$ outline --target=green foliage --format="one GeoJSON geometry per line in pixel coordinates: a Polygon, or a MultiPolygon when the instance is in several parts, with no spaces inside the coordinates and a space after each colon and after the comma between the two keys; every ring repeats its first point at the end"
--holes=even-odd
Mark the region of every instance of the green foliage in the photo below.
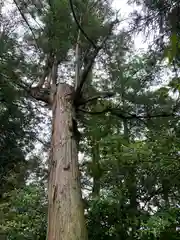
{"type": "Polygon", "coordinates": [[[179,216],[179,209],[177,208],[169,208],[168,210],[162,209],[159,213],[158,211],[155,215],[151,216],[145,224],[143,222],[141,225],[142,230],[140,231],[140,235],[142,239],[155,239],[163,237],[161,238],[164,239],[174,239],[179,239],[178,236],[178,230],[176,228],[177,223],[179,216]],[[170,236],[168,235],[171,234],[170,236]]]}
{"type": "Polygon", "coordinates": [[[36,184],[31,184],[21,189],[16,189],[8,193],[8,202],[1,204],[0,207],[1,216],[2,216],[0,223],[0,229],[1,233],[7,236],[7,239],[24,239],[29,239],[36,240],[34,239],[40,240],[45,239],[46,229],[47,202],[45,192],[43,186],[35,185],[36,184]]]}
{"type": "Polygon", "coordinates": [[[125,215],[122,214],[120,203],[116,202],[116,200],[109,198],[103,198],[103,196],[101,200],[95,200],[90,203],[90,210],[88,216],[88,221],[89,239],[103,239],[108,240],[115,239],[121,237],[123,240],[126,236],[127,238],[126,229],[126,225],[125,227],[126,222],[125,215]]]}
{"type": "Polygon", "coordinates": [[[179,51],[179,46],[180,48],[179,44],[178,37],[176,33],[172,33],[170,37],[170,41],[168,46],[166,46],[166,48],[164,50],[164,57],[167,58],[168,58],[169,63],[172,64],[174,59],[175,59],[179,56],[177,56],[179,51]]]}
{"type": "MultiPolygon", "coordinates": [[[[178,70],[175,77],[169,77],[169,83],[165,85],[162,75],[163,66],[157,59],[164,54],[172,65],[178,66],[179,29],[168,32],[168,43],[160,50],[160,44],[157,52],[152,51],[138,56],[133,53],[131,36],[124,31],[114,34],[106,43],[101,56],[97,60],[102,69],[96,68],[85,89],[87,96],[97,94],[98,90],[107,91],[114,91],[115,97],[109,100],[105,99],[94,101],[86,106],[86,110],[94,112],[100,112],[108,108],[113,108],[116,114],[105,111],[101,114],[85,114],[79,113],[79,121],[82,131],[81,150],[84,154],[84,161],[81,167],[87,203],[86,214],[90,240],[122,239],[126,240],[137,239],[151,239],[156,240],[173,239],[180,239],[179,229],[180,169],[180,144],[179,101],[171,96],[169,92],[180,93],[178,70]],[[158,90],[152,90],[152,86],[156,87],[160,83],[164,84],[158,90]]],[[[40,54],[34,55],[30,53],[32,36],[26,33],[22,46],[16,39],[18,35],[4,33],[0,39],[0,130],[1,134],[0,143],[0,170],[1,192],[0,213],[2,217],[0,221],[1,233],[6,235],[10,239],[45,239],[47,220],[47,200],[44,187],[40,185],[44,180],[45,169],[40,168],[41,162],[37,154],[31,153],[36,130],[35,124],[46,122],[44,115],[41,119],[36,118],[40,108],[34,109],[35,103],[23,98],[20,91],[21,85],[26,79],[34,81],[36,77],[40,75],[41,68],[37,64],[38,60],[43,61],[46,54],[55,53],[60,61],[61,75],[74,71],[73,63],[68,56],[74,48],[77,37],[77,27],[71,15],[69,4],[67,0],[60,1],[56,0],[50,6],[43,2],[43,8],[39,11],[40,2],[32,1],[32,4],[19,3],[25,14],[38,18],[42,21],[43,29],[32,30],[38,35],[36,40],[40,48],[40,54]],[[29,174],[36,178],[37,184],[32,183],[28,185],[26,181],[29,174]],[[68,63],[68,72],[66,68],[64,63],[68,63]],[[30,154],[29,162],[26,154],[30,154]]],[[[83,12],[82,26],[92,40],[97,43],[107,32],[107,26],[103,24],[113,16],[112,9],[103,1],[74,1],[75,8],[78,18],[83,12]]],[[[151,13],[158,12],[163,12],[160,6],[160,1],[153,1],[153,5],[144,0],[151,13]]],[[[82,53],[92,48],[85,38],[81,35],[82,53]]],[[[165,27],[170,26],[169,11],[163,23],[165,27]]],[[[165,5],[166,10],[171,10],[165,5]]]]}
{"type": "MultiPolygon", "coordinates": [[[[157,75],[158,66],[152,65],[147,68],[140,64],[142,62],[149,63],[144,55],[145,59],[134,59],[131,67],[127,69],[124,75],[121,74],[121,68],[113,68],[112,79],[115,88],[117,92],[121,97],[117,104],[112,104],[113,107],[119,108],[119,118],[99,116],[93,117],[88,123],[88,128],[86,132],[87,139],[92,137],[98,140],[99,147],[98,168],[102,169],[100,180],[100,189],[98,197],[90,201],[88,218],[89,236],[90,239],[180,239],[179,233],[177,229],[179,222],[177,219],[178,211],[175,207],[179,202],[178,198],[179,194],[178,188],[179,184],[179,134],[176,126],[179,125],[179,118],[170,116],[163,117],[163,113],[171,113],[172,107],[176,104],[176,100],[170,97],[169,92],[171,85],[163,87],[153,92],[146,89],[151,83],[150,73],[153,77],[155,67],[157,75]],[[162,114],[162,117],[152,118],[151,117],[140,120],[138,118],[126,119],[120,118],[124,114],[151,115],[155,115],[162,114]],[[132,69],[137,75],[131,74],[132,69]]],[[[86,153],[92,161],[93,167],[95,167],[92,154],[86,146],[86,153]]],[[[94,187],[96,176],[93,172],[86,171],[94,181],[91,186],[94,187]]],[[[90,141],[91,148],[97,148],[90,141]]],[[[109,65],[112,66],[112,60],[109,65]]]]}
{"type": "Polygon", "coordinates": [[[19,185],[23,184],[26,178],[27,170],[26,172],[27,167],[26,156],[27,153],[32,150],[33,146],[31,141],[35,135],[31,129],[31,124],[36,120],[29,117],[34,115],[29,107],[30,112],[24,111],[27,106],[21,97],[18,90],[18,86],[20,79],[16,72],[21,66],[22,56],[16,53],[16,41],[12,38],[8,37],[5,32],[0,40],[1,61],[0,66],[0,130],[1,134],[0,147],[1,151],[0,158],[0,178],[1,184],[0,197],[6,191],[10,190],[19,185]]]}
{"type": "Polygon", "coordinates": [[[42,20],[45,25],[45,28],[41,36],[42,41],[46,43],[46,45],[43,45],[43,50],[48,53],[52,51],[52,52],[56,52],[56,53],[61,60],[64,60],[65,55],[70,47],[72,37],[71,32],[72,34],[72,21],[70,13],[69,4],[67,0],[62,0],[64,1],[53,1],[53,3],[50,9],[47,13],[42,20]]]}

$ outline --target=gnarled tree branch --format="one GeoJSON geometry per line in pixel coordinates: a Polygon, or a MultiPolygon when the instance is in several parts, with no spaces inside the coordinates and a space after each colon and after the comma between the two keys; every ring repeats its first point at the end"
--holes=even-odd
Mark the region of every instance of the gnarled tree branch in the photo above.
{"type": "Polygon", "coordinates": [[[80,106],[80,105],[84,105],[88,103],[98,99],[101,98],[109,98],[115,95],[114,93],[110,92],[100,92],[98,95],[91,97],[87,99],[81,100],[83,101],[79,100],[81,101],[77,104],[80,106]]]}
{"type": "Polygon", "coordinates": [[[103,111],[98,111],[94,112],[88,111],[84,109],[79,108],[78,110],[85,113],[92,115],[96,115],[100,114],[109,113],[122,119],[146,119],[159,118],[176,117],[180,117],[174,112],[173,111],[169,113],[164,112],[159,114],[155,114],[149,115],[151,114],[146,115],[142,115],[130,114],[123,112],[122,114],[122,111],[118,109],[110,108],[112,107],[108,107],[102,110],[103,111]]]}
{"type": "Polygon", "coordinates": [[[80,77],[79,83],[76,90],[75,95],[75,100],[74,98],[75,102],[76,102],[76,101],[79,97],[81,93],[82,88],[87,78],[88,74],[92,67],[94,63],[95,59],[97,56],[99,52],[103,47],[105,42],[106,42],[108,38],[111,33],[114,26],[118,21],[119,20],[116,20],[111,23],[110,22],[108,34],[104,38],[99,46],[97,47],[89,58],[89,60],[87,64],[82,72],[81,76],[80,77]]]}
{"type": "Polygon", "coordinates": [[[15,0],[13,0],[13,1],[17,8],[21,16],[27,25],[32,34],[34,39],[37,46],[38,51],[39,50],[39,46],[37,42],[37,40],[34,33],[32,28],[29,23],[24,14],[19,6],[17,1],[15,0]]]}
{"type": "Polygon", "coordinates": [[[47,56],[45,66],[43,68],[43,72],[42,77],[41,77],[37,86],[38,88],[42,88],[43,85],[47,76],[48,76],[48,73],[49,75],[53,66],[54,60],[54,58],[53,53],[52,55],[51,53],[47,56]]]}
{"type": "Polygon", "coordinates": [[[78,85],[80,74],[81,67],[80,64],[81,66],[80,55],[80,34],[81,32],[79,28],[77,39],[75,54],[75,90],[76,90],[78,85]]]}
{"type": "Polygon", "coordinates": [[[73,16],[74,19],[78,27],[84,36],[92,45],[96,50],[97,46],[95,44],[88,36],[81,26],[81,25],[77,18],[75,13],[73,4],[72,0],[69,0],[70,5],[73,16]]]}

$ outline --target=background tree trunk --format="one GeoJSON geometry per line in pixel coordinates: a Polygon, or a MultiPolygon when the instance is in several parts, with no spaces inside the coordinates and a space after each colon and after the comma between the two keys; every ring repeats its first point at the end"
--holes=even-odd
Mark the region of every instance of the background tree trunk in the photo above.
{"type": "Polygon", "coordinates": [[[94,138],[92,141],[92,157],[93,173],[93,183],[92,192],[92,196],[95,200],[95,198],[99,198],[100,196],[100,182],[101,174],[100,161],[99,144],[94,138]]]}
{"type": "Polygon", "coordinates": [[[78,165],[78,153],[77,144],[73,129],[73,114],[74,110],[72,96],[74,89],[67,84],[58,84],[57,91],[53,103],[53,121],[52,144],[50,162],[49,191],[49,201],[48,224],[47,240],[83,240],[87,239],[87,233],[83,208],[83,204],[81,194],[81,190],[80,177],[78,165]]]}

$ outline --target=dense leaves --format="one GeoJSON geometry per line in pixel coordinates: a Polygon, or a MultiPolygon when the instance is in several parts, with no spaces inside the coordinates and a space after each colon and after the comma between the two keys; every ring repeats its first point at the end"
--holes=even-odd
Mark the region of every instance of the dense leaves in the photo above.
{"type": "Polygon", "coordinates": [[[0,146],[1,151],[0,158],[0,162],[1,166],[0,171],[1,191],[0,192],[1,198],[4,191],[13,188],[22,183],[23,183],[26,178],[26,171],[27,167],[26,156],[27,153],[32,150],[33,146],[31,141],[35,135],[31,129],[31,125],[34,120],[30,118],[30,113],[33,117],[33,113],[29,107],[30,112],[25,111],[27,106],[21,97],[19,91],[18,84],[20,81],[18,74],[15,73],[20,67],[21,69],[22,56],[16,54],[16,42],[4,32],[0,41],[1,48],[0,79],[0,123],[1,121],[0,128],[1,135],[0,146]]]}
{"type": "Polygon", "coordinates": [[[1,233],[5,235],[9,239],[35,239],[40,240],[45,239],[46,231],[46,224],[47,202],[45,192],[43,187],[39,185],[35,184],[31,184],[19,190],[15,189],[8,194],[9,201],[5,203],[0,205],[0,210],[2,218],[0,222],[1,223],[0,228],[1,233]]]}
{"type": "MultiPolygon", "coordinates": [[[[82,135],[80,145],[80,149],[84,156],[80,164],[82,176],[82,186],[88,230],[90,240],[133,239],[180,239],[179,225],[180,185],[180,135],[179,94],[180,90],[178,46],[179,38],[178,13],[179,5],[177,1],[131,1],[147,9],[142,13],[134,12],[135,27],[139,32],[145,28],[150,32],[156,34],[156,40],[147,53],[139,54],[133,50],[132,29],[114,32],[107,41],[96,61],[94,68],[84,88],[86,96],[97,95],[99,91],[114,91],[114,96],[108,99],[98,98],[82,107],[78,114],[78,121],[82,135]],[[164,57],[169,59],[170,66],[162,61],[164,57]],[[161,32],[158,36],[157,29],[161,32]]],[[[59,62],[58,81],[74,82],[74,50],[78,32],[68,1],[24,1],[16,1],[15,9],[3,18],[3,30],[0,36],[0,178],[1,185],[0,194],[1,199],[0,210],[0,235],[6,235],[8,239],[45,239],[46,231],[47,207],[46,184],[46,148],[42,148],[37,144],[38,132],[44,137],[44,124],[50,129],[46,110],[40,115],[43,106],[29,98],[24,90],[24,86],[38,81],[38,77],[42,75],[44,63],[48,54],[55,54],[59,62]],[[23,33],[13,33],[14,26],[22,26],[23,21],[23,33]],[[15,22],[10,25],[12,16],[15,22]],[[34,155],[34,144],[36,148],[34,155]],[[13,15],[14,11],[18,14],[13,15]]],[[[73,1],[78,20],[83,14],[82,23],[83,28],[94,43],[98,43],[107,33],[106,23],[115,15],[107,1],[73,1]]],[[[82,52],[82,58],[87,50],[91,53],[93,48],[85,37],[81,34],[82,52]]]]}

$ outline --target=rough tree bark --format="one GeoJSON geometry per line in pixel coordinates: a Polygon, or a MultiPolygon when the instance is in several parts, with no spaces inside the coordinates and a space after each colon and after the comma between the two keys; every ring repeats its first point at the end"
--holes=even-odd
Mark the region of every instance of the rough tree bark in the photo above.
{"type": "Polygon", "coordinates": [[[52,138],[49,183],[49,194],[48,225],[47,240],[87,240],[87,232],[85,224],[85,219],[81,194],[80,175],[78,165],[78,157],[77,140],[74,129],[74,118],[73,114],[75,111],[73,104],[73,98],[72,98],[74,91],[70,85],[66,84],[59,84],[53,101],[53,116],[52,120],[53,126],[52,138]]]}

